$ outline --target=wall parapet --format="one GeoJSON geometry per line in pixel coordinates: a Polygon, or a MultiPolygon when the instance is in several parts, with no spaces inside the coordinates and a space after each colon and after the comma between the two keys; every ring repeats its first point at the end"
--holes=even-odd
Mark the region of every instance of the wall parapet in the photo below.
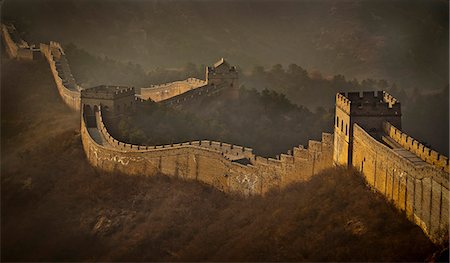
{"type": "Polygon", "coordinates": [[[399,101],[385,91],[365,91],[361,92],[354,92],[338,93],[336,96],[336,106],[340,108],[345,112],[354,116],[401,116],[401,105],[399,101]]]}
{"type": "Polygon", "coordinates": [[[441,169],[448,173],[449,171],[449,158],[427,147],[426,146],[387,122],[383,123],[384,132],[392,139],[405,149],[415,154],[421,159],[426,162],[434,166],[439,169],[441,169]]]}
{"type": "Polygon", "coordinates": [[[336,106],[340,108],[345,112],[349,114],[350,114],[350,109],[351,101],[346,97],[344,93],[337,93],[336,96],[336,106]]]}
{"type": "Polygon", "coordinates": [[[441,243],[445,241],[445,237],[448,232],[449,214],[449,182],[448,173],[434,166],[425,162],[415,162],[408,158],[400,152],[390,148],[372,137],[362,128],[358,125],[354,124],[353,166],[361,171],[367,182],[371,187],[383,195],[396,206],[399,210],[404,212],[407,218],[419,226],[430,239],[436,243],[441,243]]]}
{"type": "MultiPolygon", "coordinates": [[[[119,162],[117,156],[125,155],[144,156],[150,154],[156,158],[158,163],[162,160],[168,160],[163,162],[173,167],[168,170],[156,168],[157,171],[173,176],[179,171],[179,159],[187,160],[186,154],[178,155],[175,159],[171,157],[174,152],[182,151],[186,152],[201,151],[206,165],[210,156],[215,156],[214,159],[227,167],[207,174],[212,181],[217,180],[223,176],[235,181],[234,186],[229,188],[220,187],[208,180],[205,182],[226,192],[237,192],[245,195],[256,194],[263,194],[271,189],[283,187],[292,182],[307,180],[313,175],[324,169],[332,167],[332,144],[333,138],[331,134],[322,134],[322,142],[310,141],[307,149],[301,146],[284,154],[279,155],[276,159],[256,156],[251,148],[220,142],[206,140],[151,146],[137,145],[121,142],[111,136],[103,120],[103,114],[101,106],[96,106],[95,114],[96,126],[104,140],[107,144],[103,145],[95,144],[109,150],[114,158],[110,158],[111,163],[119,162]],[[296,155],[299,149],[303,150],[303,159],[296,155]],[[247,158],[248,164],[242,164],[236,161],[247,158]]],[[[215,170],[214,165],[208,164],[206,169],[215,170]]],[[[199,172],[196,177],[202,177],[204,172],[199,172]]],[[[150,173],[143,171],[142,174],[151,174],[155,172],[150,173]]],[[[117,167],[118,163],[109,165],[117,167]]],[[[127,169],[123,173],[130,173],[127,169]]],[[[84,121],[85,117],[82,117],[84,127],[84,121]]],[[[91,161],[95,164],[99,162],[91,161]]]]}
{"type": "Polygon", "coordinates": [[[35,53],[39,51],[35,46],[30,44],[21,38],[14,25],[7,25],[2,23],[0,26],[2,38],[5,46],[5,49],[9,57],[20,60],[33,60],[35,57],[35,53]]]}
{"type": "MultiPolygon", "coordinates": [[[[57,64],[58,60],[52,52],[55,52],[55,48],[58,49],[56,54],[60,59],[62,54],[64,54],[63,50],[60,44],[56,42],[51,41],[49,45],[41,43],[40,46],[40,50],[48,62],[58,90],[58,92],[65,103],[71,108],[78,111],[80,110],[80,105],[81,101],[80,96],[80,88],[77,86],[71,89],[66,86],[69,81],[64,74],[62,74],[58,71],[57,64]]],[[[69,77],[73,77],[70,73],[69,77]]]]}
{"type": "Polygon", "coordinates": [[[140,88],[140,96],[144,99],[151,99],[157,102],[169,99],[175,96],[178,96],[188,91],[207,85],[207,81],[194,78],[189,78],[185,80],[176,81],[157,85],[151,85],[150,87],[140,88]]]}

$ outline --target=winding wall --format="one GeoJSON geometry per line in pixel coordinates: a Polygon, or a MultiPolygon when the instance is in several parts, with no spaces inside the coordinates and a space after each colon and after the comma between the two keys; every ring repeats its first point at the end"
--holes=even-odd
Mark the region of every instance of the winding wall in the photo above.
{"type": "MultiPolygon", "coordinates": [[[[151,146],[132,145],[118,141],[110,135],[103,121],[101,107],[95,111],[95,116],[86,116],[84,110],[81,111],[81,136],[84,150],[89,161],[93,166],[106,171],[135,175],[139,174],[148,175],[160,173],[181,178],[201,181],[226,192],[246,195],[263,194],[272,189],[283,187],[293,182],[306,180],[315,174],[333,165],[333,153],[339,152],[333,144],[333,135],[323,133],[321,142],[310,141],[307,150],[302,146],[296,147],[286,154],[282,154],[275,159],[256,156],[250,148],[212,141],[194,141],[169,145],[151,146]],[[244,165],[235,161],[246,158],[250,164],[244,165]],[[95,124],[87,128],[87,118],[95,124]]],[[[419,225],[433,242],[442,243],[448,234],[449,214],[448,179],[449,163],[448,158],[426,147],[388,123],[383,124],[386,145],[376,140],[355,123],[352,134],[347,133],[347,128],[338,130],[338,134],[345,134],[347,140],[337,145],[353,142],[352,151],[346,156],[340,156],[337,160],[344,161],[350,159],[353,166],[360,170],[371,187],[382,194],[404,212],[409,219],[419,225]]],[[[76,85],[63,51],[59,43],[52,42],[48,45],[40,44],[40,50],[49,63],[60,96],[69,107],[75,110],[80,110],[80,87],[76,85]]],[[[209,85],[198,80],[187,89],[185,83],[157,87],[151,92],[173,87],[172,92],[165,97],[159,97],[165,103],[174,104],[202,96],[214,94],[220,91],[220,87],[209,85]]],[[[8,54],[13,57],[18,57],[18,46],[11,37],[6,27],[2,26],[2,34],[8,54]]],[[[348,113],[349,101],[338,93],[337,105],[348,113]]],[[[396,102],[394,97],[386,97],[390,107],[396,102]]],[[[337,125],[344,120],[335,119],[337,125]]]]}
{"type": "Polygon", "coordinates": [[[421,227],[423,230],[434,242],[439,243],[443,242],[448,233],[449,213],[449,201],[448,174],[442,169],[421,160],[411,153],[404,149],[399,145],[391,149],[387,146],[373,138],[357,124],[354,124],[353,153],[353,166],[362,172],[368,184],[374,189],[382,194],[399,209],[404,212],[409,219],[421,227]]]}
{"type": "Polygon", "coordinates": [[[82,135],[83,145],[89,160],[92,165],[106,171],[117,171],[127,174],[140,174],[151,175],[160,173],[181,178],[198,180],[211,185],[225,192],[247,195],[258,194],[263,194],[272,189],[277,189],[293,182],[307,180],[314,174],[332,166],[332,134],[323,134],[322,142],[310,141],[308,150],[301,146],[295,148],[288,154],[282,154],[276,159],[259,157],[254,155],[251,149],[219,142],[203,141],[195,141],[170,145],[150,146],[133,145],[118,141],[109,134],[103,121],[101,109],[95,112],[96,126],[107,145],[102,145],[95,141],[89,133],[84,118],[82,122],[82,135]],[[251,164],[245,165],[232,161],[241,158],[248,158],[251,164]]]}
{"type": "Polygon", "coordinates": [[[49,45],[45,44],[40,44],[40,49],[43,55],[44,55],[48,62],[58,90],[58,92],[65,103],[71,108],[78,111],[80,110],[81,99],[80,98],[80,89],[74,82],[73,77],[69,70],[65,75],[63,69],[58,70],[57,63],[60,63],[61,59],[65,55],[62,48],[59,43],[51,41],[49,45]],[[72,83],[72,88],[67,87],[69,83],[72,83]]]}
{"type": "Polygon", "coordinates": [[[383,125],[384,130],[387,135],[404,148],[413,153],[426,162],[433,165],[439,169],[443,169],[447,174],[449,171],[449,160],[446,156],[442,155],[435,151],[427,147],[421,143],[405,133],[395,127],[386,121],[383,125]]]}
{"type": "Polygon", "coordinates": [[[140,88],[140,97],[145,100],[150,99],[156,102],[162,101],[179,95],[188,91],[207,85],[206,81],[194,78],[187,78],[189,79],[158,85],[153,85],[147,88],[140,88]]]}

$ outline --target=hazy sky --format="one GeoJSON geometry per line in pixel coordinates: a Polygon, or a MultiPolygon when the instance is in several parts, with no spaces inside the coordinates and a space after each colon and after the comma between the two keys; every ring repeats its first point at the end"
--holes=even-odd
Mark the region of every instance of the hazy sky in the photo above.
{"type": "Polygon", "coordinates": [[[36,41],[56,40],[66,44],[71,42],[96,55],[105,55],[119,60],[136,62],[149,69],[157,67],[179,67],[189,62],[200,64],[209,64],[223,56],[241,67],[250,69],[256,65],[270,66],[277,63],[285,64],[295,63],[309,69],[317,69],[327,74],[343,74],[349,78],[353,77],[364,78],[368,77],[392,80],[406,88],[437,89],[448,84],[448,1],[333,1],[329,0],[315,1],[72,1],[7,1],[2,8],[3,19],[14,21],[27,37],[36,41]]]}

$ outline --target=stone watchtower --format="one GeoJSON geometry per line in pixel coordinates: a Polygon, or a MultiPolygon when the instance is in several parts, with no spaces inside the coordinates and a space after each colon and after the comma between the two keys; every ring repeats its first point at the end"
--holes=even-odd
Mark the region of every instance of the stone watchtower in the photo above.
{"type": "Polygon", "coordinates": [[[333,159],[335,164],[342,165],[352,165],[353,135],[353,126],[355,122],[360,126],[374,138],[379,140],[383,132],[383,122],[387,121],[399,129],[401,129],[401,103],[385,91],[361,92],[338,93],[336,96],[336,106],[334,134],[334,154],[333,159]]]}
{"type": "Polygon", "coordinates": [[[206,80],[209,85],[220,86],[224,86],[225,90],[224,89],[224,94],[228,95],[233,98],[237,97],[239,93],[238,72],[234,66],[230,66],[230,64],[222,58],[211,67],[206,67],[206,80]]]}
{"type": "Polygon", "coordinates": [[[115,115],[129,112],[134,110],[136,101],[135,95],[135,91],[134,87],[116,86],[103,85],[81,90],[81,103],[83,107],[88,107],[94,110],[97,106],[102,106],[102,109],[108,111],[112,114],[115,115]]]}

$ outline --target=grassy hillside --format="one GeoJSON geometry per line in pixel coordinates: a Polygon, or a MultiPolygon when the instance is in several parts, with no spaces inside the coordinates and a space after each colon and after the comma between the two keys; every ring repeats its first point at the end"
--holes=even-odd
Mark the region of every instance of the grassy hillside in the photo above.
{"type": "Polygon", "coordinates": [[[156,260],[181,261],[217,260],[234,261],[324,261],[331,260],[352,261],[422,261],[436,249],[418,228],[408,221],[381,197],[368,190],[360,176],[353,171],[331,169],[315,177],[307,183],[293,185],[278,192],[273,192],[264,197],[241,198],[226,195],[212,188],[196,182],[180,180],[163,176],[148,177],[107,174],[94,170],[86,161],[80,141],[78,114],[67,109],[58,96],[45,61],[22,63],[2,59],[1,76],[2,129],[1,192],[1,261],[152,261],[156,260]]]}
{"type": "Polygon", "coordinates": [[[278,154],[285,153],[300,144],[308,146],[308,139],[321,140],[322,132],[332,132],[332,127],[334,112],[321,109],[314,113],[303,107],[292,104],[284,95],[269,90],[259,91],[240,88],[238,99],[231,99],[222,95],[211,97],[206,97],[199,99],[195,102],[180,109],[175,109],[149,101],[138,107],[135,114],[121,116],[114,118],[105,118],[106,124],[112,135],[120,141],[144,145],[158,145],[199,140],[207,140],[218,141],[253,148],[255,153],[262,156],[274,157],[278,154]]]}

